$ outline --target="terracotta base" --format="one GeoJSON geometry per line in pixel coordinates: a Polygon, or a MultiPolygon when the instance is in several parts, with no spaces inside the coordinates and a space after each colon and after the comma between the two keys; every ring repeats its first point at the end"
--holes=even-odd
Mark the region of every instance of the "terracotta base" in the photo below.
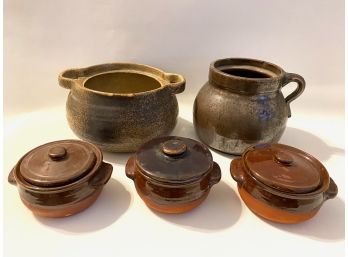
{"type": "Polygon", "coordinates": [[[307,220],[311,218],[318,212],[319,208],[313,210],[309,212],[303,213],[298,213],[288,212],[280,209],[274,208],[256,199],[252,196],[243,188],[238,186],[238,190],[241,197],[250,210],[254,212],[255,214],[264,218],[271,221],[280,223],[293,224],[302,222],[307,220]]]}
{"type": "Polygon", "coordinates": [[[139,195],[149,208],[162,213],[171,214],[176,214],[183,213],[189,211],[193,209],[202,203],[208,195],[209,193],[209,189],[205,194],[196,200],[186,203],[181,204],[161,205],[154,202],[150,200],[141,193],[138,191],[139,195]]]}
{"type": "Polygon", "coordinates": [[[27,201],[23,198],[21,198],[22,202],[33,212],[33,214],[38,216],[52,218],[60,218],[70,216],[74,214],[78,213],[84,210],[94,203],[100,194],[102,190],[102,188],[98,188],[94,193],[82,200],[72,205],[66,204],[62,206],[53,206],[49,207],[33,204],[27,201]]]}

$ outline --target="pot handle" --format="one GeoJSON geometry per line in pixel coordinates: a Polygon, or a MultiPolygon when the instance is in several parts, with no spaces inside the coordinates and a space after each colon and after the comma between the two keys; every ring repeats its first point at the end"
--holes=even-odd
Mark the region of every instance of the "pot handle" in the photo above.
{"type": "Polygon", "coordinates": [[[13,185],[16,185],[17,184],[14,174],[16,167],[16,165],[11,171],[8,176],[8,182],[13,185]]]}
{"type": "Polygon", "coordinates": [[[113,170],[113,166],[111,164],[102,162],[101,166],[97,173],[92,179],[90,183],[92,186],[96,188],[104,185],[108,182],[111,176],[113,170]]]}
{"type": "Polygon", "coordinates": [[[216,162],[213,162],[213,166],[210,178],[209,185],[211,187],[216,184],[221,180],[221,170],[219,166],[216,162]]]}
{"type": "Polygon", "coordinates": [[[74,69],[68,69],[60,73],[58,77],[58,81],[60,86],[67,89],[71,89],[71,88],[76,82],[78,78],[83,76],[83,70],[81,69],[76,68],[74,69]]]}
{"type": "Polygon", "coordinates": [[[232,160],[230,167],[230,172],[233,179],[240,185],[244,184],[244,173],[243,169],[241,165],[242,163],[241,158],[237,158],[237,159],[232,160]]]}
{"type": "Polygon", "coordinates": [[[125,172],[127,177],[133,180],[135,179],[135,155],[132,155],[128,160],[125,167],[125,172]]]}
{"type": "Polygon", "coordinates": [[[290,119],[291,115],[290,103],[297,98],[302,94],[305,88],[306,83],[303,77],[297,74],[293,73],[286,73],[285,76],[285,84],[281,86],[283,87],[290,83],[290,82],[294,82],[297,83],[297,86],[295,90],[285,98],[285,101],[287,105],[288,111],[288,119],[289,117],[290,119]]]}
{"type": "Polygon", "coordinates": [[[177,94],[183,92],[185,89],[186,80],[185,79],[182,75],[171,73],[165,73],[165,79],[169,82],[167,86],[170,89],[173,94],[177,94]]]}
{"type": "Polygon", "coordinates": [[[336,184],[332,178],[330,177],[329,187],[324,193],[324,200],[332,199],[336,197],[338,193],[338,188],[336,184]]]}

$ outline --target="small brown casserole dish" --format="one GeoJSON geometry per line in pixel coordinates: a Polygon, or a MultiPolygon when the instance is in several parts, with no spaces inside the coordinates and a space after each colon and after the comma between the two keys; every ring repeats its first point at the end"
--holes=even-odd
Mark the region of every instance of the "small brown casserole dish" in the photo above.
{"type": "Polygon", "coordinates": [[[94,145],[84,142],[76,140],[63,140],[49,143],[40,146],[30,151],[21,158],[8,176],[8,181],[17,186],[21,200],[35,215],[47,217],[63,217],[72,215],[85,209],[91,205],[97,198],[101,192],[103,187],[111,177],[112,171],[112,165],[103,162],[102,152],[94,145]]]}
{"type": "Polygon", "coordinates": [[[126,167],[126,175],[134,181],[135,187],[139,195],[149,207],[157,211],[165,213],[180,213],[188,211],[199,205],[207,196],[212,186],[220,181],[221,177],[221,172],[217,163],[213,162],[212,155],[206,146],[192,139],[172,136],[153,139],[141,146],[138,150],[128,161],[126,167]]]}
{"type": "Polygon", "coordinates": [[[290,146],[279,144],[264,144],[248,148],[243,154],[241,158],[234,159],[231,163],[231,174],[233,178],[238,184],[238,189],[241,197],[246,204],[255,214],[272,221],[282,223],[298,223],[310,219],[317,213],[324,202],[329,199],[333,198],[337,195],[338,191],[336,184],[330,177],[326,169],[319,161],[309,154],[290,146]]]}

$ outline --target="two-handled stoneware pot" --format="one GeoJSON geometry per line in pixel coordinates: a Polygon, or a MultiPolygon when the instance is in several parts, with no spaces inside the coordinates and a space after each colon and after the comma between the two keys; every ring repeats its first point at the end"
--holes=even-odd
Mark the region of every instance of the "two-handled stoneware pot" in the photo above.
{"type": "Polygon", "coordinates": [[[127,63],[109,63],[78,69],[70,69],[61,73],[58,79],[61,86],[70,90],[66,106],[68,123],[73,131],[77,136],[98,146],[104,150],[116,152],[133,152],[142,144],[156,137],[167,135],[173,130],[176,124],[178,112],[178,103],[175,95],[184,91],[185,87],[185,79],[180,74],[166,73],[160,70],[146,65],[127,63]]]}
{"type": "Polygon", "coordinates": [[[235,159],[231,162],[231,174],[233,178],[238,184],[238,189],[241,197],[247,206],[256,214],[264,218],[275,222],[284,223],[298,223],[312,218],[319,210],[323,203],[327,200],[335,197],[338,193],[338,189],[335,183],[330,177],[324,166],[316,159],[312,156],[300,150],[286,145],[278,144],[264,144],[248,148],[243,154],[241,158],[235,159]]]}
{"type": "Polygon", "coordinates": [[[21,158],[8,176],[8,181],[18,187],[19,194],[22,201],[35,215],[47,217],[63,217],[72,215],[81,211],[88,207],[95,201],[110,178],[112,173],[112,165],[103,162],[102,152],[92,144],[76,140],[61,140],[42,145],[30,151],[21,158]]]}
{"type": "Polygon", "coordinates": [[[239,155],[248,147],[256,144],[265,143],[277,143],[285,129],[287,120],[291,116],[290,107],[290,103],[298,97],[303,91],[305,87],[305,82],[303,78],[296,74],[286,72],[277,65],[267,62],[253,59],[233,58],[217,60],[210,65],[209,76],[209,80],[200,90],[195,100],[193,113],[194,117],[194,125],[198,136],[204,143],[213,148],[226,153],[239,155]],[[297,83],[297,88],[285,98],[280,90],[291,81],[297,83]]]}
{"type": "Polygon", "coordinates": [[[212,186],[220,181],[221,177],[221,172],[217,163],[213,162],[212,155],[206,146],[194,140],[187,138],[172,136],[167,137],[157,138],[142,145],[134,155],[130,157],[126,165],[126,175],[134,181],[135,187],[139,195],[150,208],[163,213],[180,213],[188,211],[199,205],[207,196],[212,186]]]}

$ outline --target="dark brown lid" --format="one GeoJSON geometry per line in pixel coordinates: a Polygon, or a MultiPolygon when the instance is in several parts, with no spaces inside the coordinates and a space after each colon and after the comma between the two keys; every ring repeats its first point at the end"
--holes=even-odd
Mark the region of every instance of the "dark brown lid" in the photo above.
{"type": "Polygon", "coordinates": [[[212,155],[206,146],[194,140],[188,138],[172,136],[167,136],[169,137],[156,138],[146,143],[140,147],[136,154],[136,163],[141,173],[155,180],[170,183],[186,183],[198,180],[200,178],[211,169],[213,162],[212,155]]]}
{"type": "Polygon", "coordinates": [[[19,167],[21,176],[29,183],[38,186],[49,187],[65,185],[75,181],[87,174],[96,164],[96,157],[95,148],[89,144],[78,140],[65,140],[61,141],[56,141],[37,147],[25,155],[22,159],[19,167]]]}
{"type": "Polygon", "coordinates": [[[321,173],[323,166],[320,162],[310,155],[298,149],[286,145],[278,144],[266,144],[250,148],[244,155],[244,162],[250,173],[253,177],[264,184],[280,191],[291,193],[308,193],[313,191],[320,186],[322,182],[321,173]]]}

